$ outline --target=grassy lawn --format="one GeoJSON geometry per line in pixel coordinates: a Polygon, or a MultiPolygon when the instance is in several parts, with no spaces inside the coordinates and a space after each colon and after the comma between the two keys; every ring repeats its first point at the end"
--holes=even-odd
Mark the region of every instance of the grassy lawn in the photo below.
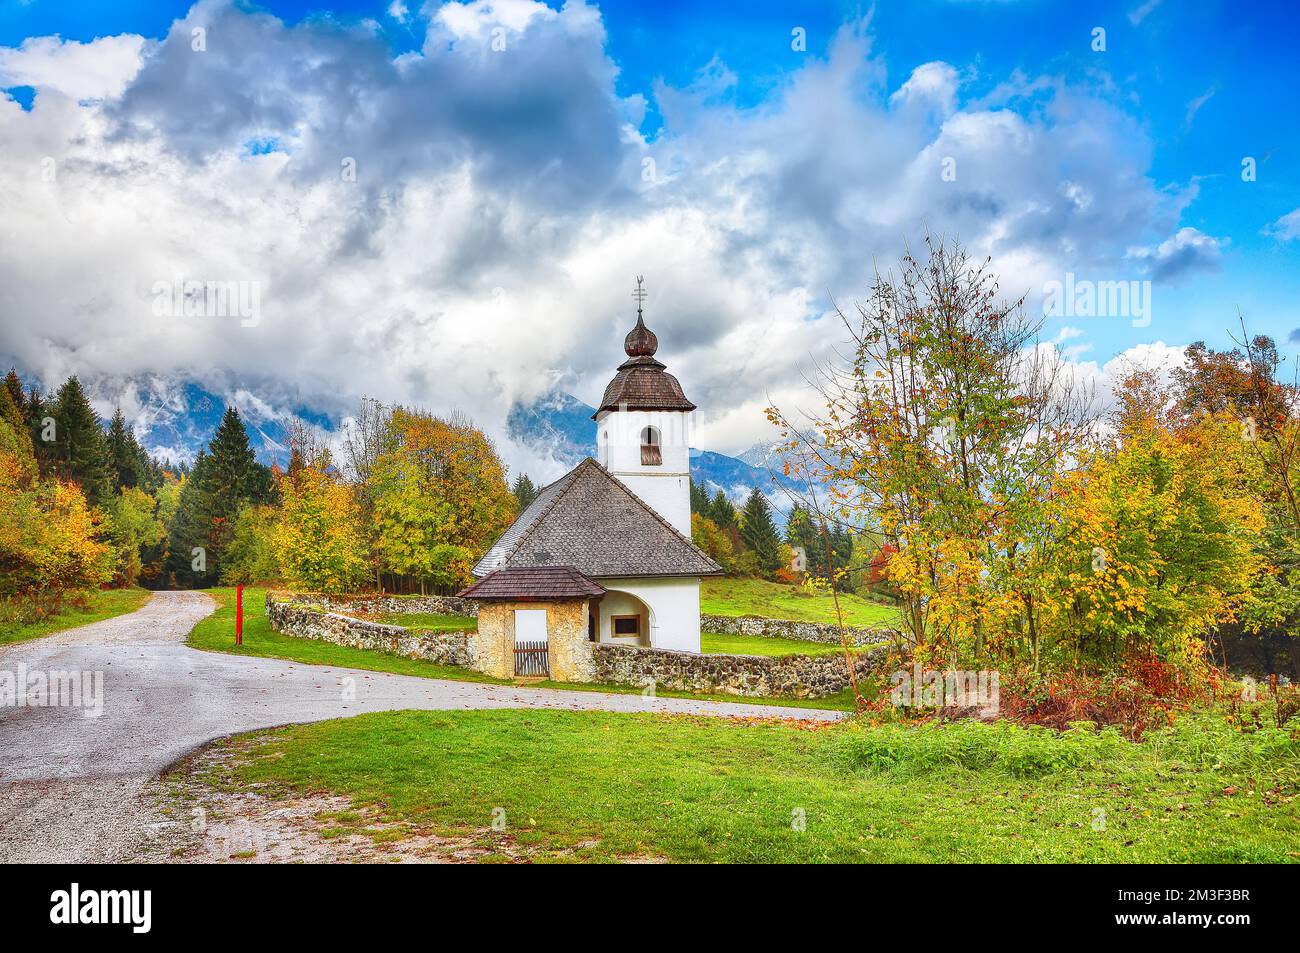
{"type": "Polygon", "coordinates": [[[325,665],[398,674],[481,682],[498,682],[490,677],[459,667],[439,665],[423,660],[365,649],[354,649],[327,642],[285,635],[272,630],[265,614],[265,590],[248,588],[244,592],[243,646],[234,645],[235,590],[231,587],[206,590],[220,605],[214,613],[198,623],[187,638],[187,644],[200,649],[245,655],[280,658],[308,664],[325,665]]]}
{"type": "Polygon", "coordinates": [[[476,627],[476,620],[467,616],[433,613],[388,613],[380,615],[364,617],[377,622],[401,626],[414,630],[436,632],[453,632],[474,631],[476,627]]]}
{"type": "MultiPolygon", "coordinates": [[[[701,611],[706,614],[729,616],[751,615],[784,620],[829,623],[836,622],[834,602],[830,594],[811,595],[798,587],[749,578],[704,578],[701,590],[701,611]]],[[[897,624],[897,613],[894,607],[870,601],[852,594],[841,594],[839,598],[845,624],[853,626],[892,625],[897,624]]]]}
{"type": "Polygon", "coordinates": [[[799,640],[753,636],[701,633],[701,651],[705,654],[737,654],[767,656],[841,654],[843,649],[838,645],[799,640]]]}
{"type": "MultiPolygon", "coordinates": [[[[238,753],[206,777],[224,788],[255,786],[268,797],[311,792],[338,793],[422,832],[474,834],[490,845],[509,839],[541,860],[605,860],[634,857],[711,862],[1296,862],[1300,857],[1300,744],[1279,730],[1245,736],[1218,720],[1196,718],[1135,745],[1111,733],[1069,732],[964,722],[938,727],[842,725],[817,730],[699,718],[542,711],[391,712],[281,729],[229,741],[238,753]],[[497,809],[505,810],[505,832],[490,830],[497,809]]],[[[352,816],[360,834],[368,822],[352,816]]]]}
{"type": "Polygon", "coordinates": [[[140,588],[93,591],[87,595],[84,608],[69,607],[36,623],[21,625],[0,622],[0,645],[27,640],[136,611],[147,602],[151,594],[148,590],[140,588]]]}

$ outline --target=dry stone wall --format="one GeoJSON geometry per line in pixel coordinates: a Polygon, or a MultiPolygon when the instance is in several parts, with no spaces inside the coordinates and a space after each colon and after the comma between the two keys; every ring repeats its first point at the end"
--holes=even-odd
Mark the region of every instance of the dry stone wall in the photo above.
{"type": "MultiPolygon", "coordinates": [[[[752,636],[803,640],[827,644],[840,644],[841,640],[838,626],[831,624],[779,620],[753,616],[741,616],[737,617],[710,615],[701,615],[701,631],[715,634],[752,636]]],[[[858,646],[868,646],[895,640],[899,636],[897,631],[887,627],[845,627],[850,644],[858,646]]]]}
{"type": "MultiPolygon", "coordinates": [[[[702,655],[686,652],[601,644],[593,647],[594,681],[643,687],[652,681],[659,687],[684,691],[764,697],[818,698],[837,693],[849,685],[849,675],[841,654],[813,656],[794,655],[781,657],[733,655],[702,655]]],[[[883,660],[887,650],[875,649],[855,655],[854,666],[859,678],[870,674],[883,660]]]]}
{"type": "Polygon", "coordinates": [[[268,594],[266,602],[266,613],[272,629],[289,635],[320,640],[351,648],[376,650],[446,665],[468,666],[471,660],[467,633],[416,633],[403,627],[370,622],[338,613],[323,611],[305,605],[276,601],[268,594]]]}
{"type": "Polygon", "coordinates": [[[474,617],[478,616],[479,606],[476,601],[449,596],[423,596],[417,597],[371,596],[347,599],[316,594],[295,594],[283,596],[285,602],[317,606],[325,610],[347,614],[375,615],[409,613],[434,613],[474,617]]]}

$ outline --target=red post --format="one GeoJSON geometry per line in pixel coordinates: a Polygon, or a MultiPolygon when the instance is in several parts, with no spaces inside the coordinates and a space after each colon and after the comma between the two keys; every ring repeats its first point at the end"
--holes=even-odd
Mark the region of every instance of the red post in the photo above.
{"type": "Polygon", "coordinates": [[[235,636],[235,645],[242,645],[243,605],[243,585],[238,585],[237,590],[236,621],[235,636]]]}

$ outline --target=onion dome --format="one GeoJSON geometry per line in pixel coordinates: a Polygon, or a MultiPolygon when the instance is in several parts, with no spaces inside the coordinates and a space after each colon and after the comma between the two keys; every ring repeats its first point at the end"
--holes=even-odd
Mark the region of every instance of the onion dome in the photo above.
{"type": "Polygon", "coordinates": [[[625,338],[624,347],[626,354],[630,357],[651,357],[656,353],[658,344],[656,335],[645,326],[642,315],[639,308],[636,325],[625,338]]]}

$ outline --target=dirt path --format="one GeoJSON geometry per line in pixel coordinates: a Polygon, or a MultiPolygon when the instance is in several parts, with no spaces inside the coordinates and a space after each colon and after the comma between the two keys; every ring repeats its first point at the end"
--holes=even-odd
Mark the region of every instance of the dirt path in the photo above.
{"type": "Polygon", "coordinates": [[[840,712],[622,694],[566,691],[439,680],[198,651],[182,644],[191,627],[214,610],[213,600],[200,592],[159,592],[137,612],[0,649],[0,672],[35,673],[69,672],[102,678],[102,713],[83,707],[0,707],[0,861],[108,861],[133,859],[164,830],[177,830],[151,782],[166,768],[218,738],[262,728],[389,710],[449,710],[535,708],[833,720],[843,717],[840,712]]]}

